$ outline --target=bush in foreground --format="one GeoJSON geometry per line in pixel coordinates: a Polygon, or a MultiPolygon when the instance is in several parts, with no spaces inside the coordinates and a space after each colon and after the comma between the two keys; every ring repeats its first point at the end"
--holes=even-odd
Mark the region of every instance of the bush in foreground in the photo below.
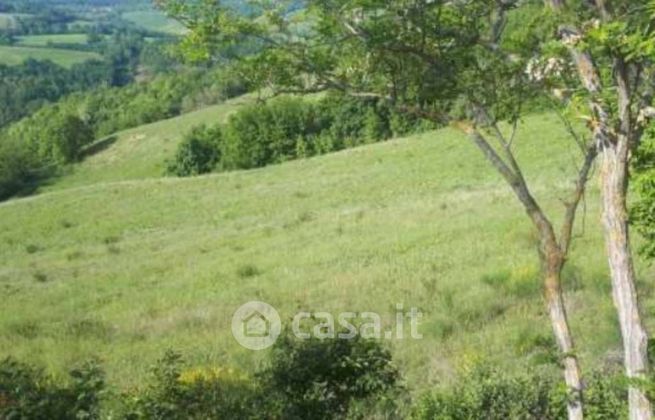
{"type": "Polygon", "coordinates": [[[334,419],[365,416],[371,419],[376,411],[383,411],[387,414],[396,412],[395,402],[402,397],[403,389],[399,386],[400,374],[392,361],[391,354],[376,341],[362,339],[358,336],[351,340],[309,338],[305,340],[299,340],[289,334],[281,337],[275,345],[269,366],[259,374],[269,413],[274,413],[274,418],[295,419],[334,419]]]}
{"type": "Polygon", "coordinates": [[[367,340],[297,340],[287,336],[276,342],[269,364],[252,378],[224,369],[190,369],[179,354],[169,351],[154,367],[151,381],[142,389],[134,391],[124,396],[122,418],[133,419],[327,419],[358,418],[363,414],[368,415],[382,407],[388,411],[395,402],[390,400],[398,391],[399,373],[392,363],[390,354],[376,342],[367,340]]]}
{"type": "MultiPolygon", "coordinates": [[[[100,400],[105,398],[103,373],[94,362],[71,371],[69,380],[62,385],[39,369],[8,359],[0,363],[0,419],[93,419],[103,417],[135,420],[230,419],[356,419],[371,418],[390,419],[411,417],[416,420],[492,420],[519,419],[552,420],[566,418],[566,388],[556,370],[543,368],[520,374],[509,374],[488,365],[479,365],[470,370],[455,383],[423,395],[410,410],[407,392],[400,383],[400,375],[388,352],[378,342],[356,338],[352,340],[322,339],[299,340],[284,334],[273,348],[270,360],[252,377],[227,369],[189,366],[179,354],[169,351],[153,368],[151,378],[141,387],[121,395],[113,394],[105,401],[112,412],[100,412],[100,400]]],[[[627,418],[626,382],[621,375],[606,373],[591,375],[585,389],[585,417],[592,420],[627,418]]]]}
{"type": "Polygon", "coordinates": [[[95,362],[89,362],[69,372],[69,380],[67,384],[60,384],[41,370],[11,359],[6,359],[0,363],[0,419],[94,419],[99,418],[99,407],[105,383],[103,372],[95,362]]]}
{"type": "Polygon", "coordinates": [[[254,402],[255,389],[253,384],[245,377],[228,370],[215,369],[211,370],[185,370],[186,364],[179,354],[169,350],[153,369],[151,380],[144,388],[122,396],[124,408],[121,417],[127,419],[160,419],[164,420],[207,419],[243,419],[256,418],[254,402]]]}
{"type": "MultiPolygon", "coordinates": [[[[474,369],[466,375],[454,386],[436,391],[425,396],[415,405],[412,417],[417,420],[473,420],[482,419],[491,420],[524,419],[554,420],[566,418],[566,402],[568,397],[565,385],[558,376],[547,371],[537,371],[519,375],[509,375],[491,367],[483,366],[474,369]]],[[[627,400],[626,389],[616,375],[591,375],[585,391],[585,418],[595,420],[618,419],[627,418],[627,400]]]]}

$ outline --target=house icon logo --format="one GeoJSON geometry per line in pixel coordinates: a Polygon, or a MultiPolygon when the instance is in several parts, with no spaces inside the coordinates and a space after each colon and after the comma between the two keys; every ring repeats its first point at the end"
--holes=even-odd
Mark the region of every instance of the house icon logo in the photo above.
{"type": "Polygon", "coordinates": [[[255,301],[251,301],[241,306],[234,314],[232,320],[232,333],[236,340],[244,347],[253,350],[263,350],[273,345],[280,334],[281,330],[281,321],[278,312],[271,306],[265,302],[255,301]]]}
{"type": "Polygon", "coordinates": [[[260,338],[269,336],[270,326],[270,321],[263,314],[258,311],[254,311],[243,320],[243,335],[246,337],[251,337],[260,338]]]}

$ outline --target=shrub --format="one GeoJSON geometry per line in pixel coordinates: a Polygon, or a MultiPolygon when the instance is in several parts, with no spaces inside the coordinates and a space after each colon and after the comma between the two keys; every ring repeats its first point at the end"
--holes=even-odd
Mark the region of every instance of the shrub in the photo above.
{"type": "Polygon", "coordinates": [[[49,171],[44,168],[45,164],[40,161],[29,149],[26,145],[11,139],[0,139],[0,201],[13,196],[29,192],[34,188],[36,183],[49,171]]]}
{"type": "Polygon", "coordinates": [[[274,418],[299,419],[322,419],[343,418],[350,414],[357,408],[367,407],[366,411],[371,415],[372,406],[393,400],[387,396],[399,391],[399,372],[393,364],[390,353],[381,347],[378,342],[357,337],[351,340],[333,339],[315,339],[300,340],[287,333],[280,337],[274,347],[270,365],[258,375],[262,383],[263,394],[267,400],[267,410],[274,418]]]}
{"type": "Polygon", "coordinates": [[[49,129],[47,133],[52,143],[52,150],[51,154],[54,159],[63,163],[75,162],[79,159],[81,150],[84,146],[94,141],[94,132],[87,124],[78,117],[73,115],[64,115],[60,120],[55,122],[49,129]]]}
{"type": "Polygon", "coordinates": [[[69,383],[65,385],[57,384],[52,377],[46,375],[42,370],[16,361],[12,359],[6,359],[0,363],[0,418],[53,419],[92,419],[99,418],[99,410],[100,398],[104,389],[104,373],[95,362],[87,362],[80,367],[69,372],[69,383]]]}
{"type": "Polygon", "coordinates": [[[174,159],[167,165],[167,174],[181,177],[186,176],[193,176],[208,173],[214,170],[220,159],[220,153],[221,131],[219,127],[206,128],[204,125],[193,129],[185,138],[178,148],[174,159]]]}
{"type": "Polygon", "coordinates": [[[67,110],[56,107],[52,108],[46,107],[30,117],[11,127],[8,133],[9,140],[20,144],[28,148],[30,155],[42,162],[58,164],[70,163],[78,160],[82,147],[94,141],[94,133],[90,126],[80,118],[67,110]]]}
{"type": "Polygon", "coordinates": [[[212,370],[208,371],[197,370],[184,372],[185,363],[180,355],[169,350],[153,369],[151,381],[145,389],[125,396],[124,419],[164,419],[168,420],[205,419],[246,419],[255,417],[254,412],[255,407],[252,402],[255,391],[246,378],[231,371],[212,370]]]}
{"type": "Polygon", "coordinates": [[[270,363],[252,379],[228,369],[189,368],[179,354],[169,350],[153,369],[151,381],[142,389],[124,395],[122,417],[129,419],[282,419],[320,419],[343,418],[348,414],[359,412],[370,414],[377,407],[383,407],[387,413],[395,408],[395,398],[387,398],[400,389],[397,384],[400,375],[392,363],[390,354],[375,342],[359,339],[349,341],[334,339],[300,341],[287,334],[275,344],[270,363]]]}
{"type": "Polygon", "coordinates": [[[478,419],[499,420],[525,418],[554,419],[565,417],[565,409],[564,400],[560,401],[558,397],[553,395],[553,385],[551,380],[547,379],[535,380],[535,377],[509,377],[490,370],[485,369],[475,371],[454,388],[441,390],[424,397],[416,406],[413,415],[414,419],[434,419],[453,420],[478,419]]]}
{"type": "Polygon", "coordinates": [[[226,170],[255,168],[296,158],[298,138],[308,138],[316,135],[321,132],[324,127],[313,104],[296,98],[283,98],[271,102],[265,105],[260,104],[247,107],[232,116],[224,130],[224,136],[221,167],[226,170]]]}
{"type": "MultiPolygon", "coordinates": [[[[567,395],[565,386],[556,374],[541,370],[523,374],[509,375],[489,366],[477,366],[452,387],[445,388],[423,396],[415,406],[412,415],[414,419],[465,420],[483,419],[493,420],[518,419],[538,419],[545,420],[566,418],[566,407],[567,395]]],[[[593,420],[625,418],[627,413],[625,387],[615,376],[595,374],[590,376],[585,391],[585,417],[593,420]]]]}

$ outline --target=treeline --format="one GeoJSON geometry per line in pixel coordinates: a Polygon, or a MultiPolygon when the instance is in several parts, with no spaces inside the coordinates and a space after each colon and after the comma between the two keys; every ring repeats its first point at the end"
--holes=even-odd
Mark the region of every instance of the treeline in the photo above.
{"type": "Polygon", "coordinates": [[[15,18],[17,24],[8,32],[14,35],[58,34],[69,32],[69,25],[77,19],[73,14],[50,7],[43,7],[37,10],[33,10],[34,14],[26,15],[21,15],[15,18]]]}
{"type": "MultiPolygon", "coordinates": [[[[272,349],[268,360],[253,376],[222,368],[189,366],[178,353],[169,351],[152,368],[150,377],[145,384],[124,393],[108,392],[103,371],[97,362],[88,362],[70,372],[68,383],[58,382],[38,368],[9,359],[0,363],[0,417],[4,418],[115,419],[239,419],[302,419],[411,418],[417,420],[441,419],[446,420],[480,419],[497,420],[528,418],[550,420],[565,418],[568,396],[553,371],[544,367],[531,369],[529,373],[508,374],[485,364],[475,365],[454,385],[424,395],[413,402],[402,384],[402,378],[389,353],[378,342],[357,337],[352,340],[313,338],[301,341],[287,333],[281,337],[272,349]]],[[[594,420],[625,418],[627,410],[625,390],[619,375],[611,371],[591,376],[586,389],[586,418],[594,420]]]]}
{"type": "Polygon", "coordinates": [[[139,7],[126,2],[93,2],[82,1],[78,2],[43,0],[22,0],[18,1],[12,1],[7,4],[0,4],[0,12],[14,14],[15,25],[0,31],[13,35],[32,35],[99,32],[108,34],[117,29],[126,30],[140,30],[148,35],[153,35],[131,22],[122,19],[120,11],[115,9],[118,4],[129,5],[133,7],[139,7]],[[95,9],[104,7],[112,9],[101,10],[95,9]]]}
{"type": "Polygon", "coordinates": [[[51,176],[67,164],[78,161],[82,156],[85,147],[95,140],[118,131],[164,119],[244,93],[245,87],[238,77],[225,70],[206,71],[198,70],[189,70],[177,74],[157,76],[147,84],[131,84],[121,88],[104,87],[85,93],[75,93],[56,104],[45,106],[34,114],[11,126],[0,135],[0,199],[5,199],[18,194],[30,192],[40,181],[51,176]]]}
{"type": "Polygon", "coordinates": [[[114,77],[112,68],[105,63],[98,61],[89,61],[81,64],[77,64],[68,69],[55,64],[49,61],[40,61],[29,59],[20,65],[14,66],[0,65],[0,95],[3,99],[0,103],[0,128],[33,113],[48,103],[56,102],[60,98],[73,92],[85,90],[102,85],[111,85],[114,77]]]}
{"type": "Polygon", "coordinates": [[[69,70],[50,61],[40,61],[29,59],[20,65],[12,66],[0,65],[0,97],[4,98],[0,103],[0,128],[31,114],[46,104],[56,102],[61,98],[73,92],[82,92],[103,86],[108,87],[119,87],[127,85],[139,78],[147,78],[176,69],[177,61],[165,52],[166,43],[147,43],[143,36],[137,33],[126,31],[118,31],[108,36],[89,36],[90,42],[84,49],[100,53],[104,58],[74,65],[69,70]]]}
{"type": "Polygon", "coordinates": [[[179,176],[197,175],[217,170],[224,171],[255,168],[285,161],[314,156],[417,132],[437,128],[434,124],[417,117],[411,117],[397,113],[390,104],[383,101],[348,97],[342,95],[332,94],[318,100],[283,98],[247,107],[232,115],[226,124],[209,127],[195,127],[180,145],[174,158],[168,165],[168,174],[179,176]]]}

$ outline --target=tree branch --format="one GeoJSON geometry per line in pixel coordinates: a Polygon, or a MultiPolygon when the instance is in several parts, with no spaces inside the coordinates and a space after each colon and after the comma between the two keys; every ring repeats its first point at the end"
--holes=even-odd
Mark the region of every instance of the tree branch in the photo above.
{"type": "Polygon", "coordinates": [[[594,162],[598,154],[598,150],[595,144],[592,143],[587,147],[584,162],[580,169],[577,177],[574,191],[570,202],[566,203],[566,208],[564,220],[561,230],[560,237],[560,247],[564,255],[567,255],[571,245],[573,229],[578,208],[580,203],[584,197],[587,185],[594,162]]]}

